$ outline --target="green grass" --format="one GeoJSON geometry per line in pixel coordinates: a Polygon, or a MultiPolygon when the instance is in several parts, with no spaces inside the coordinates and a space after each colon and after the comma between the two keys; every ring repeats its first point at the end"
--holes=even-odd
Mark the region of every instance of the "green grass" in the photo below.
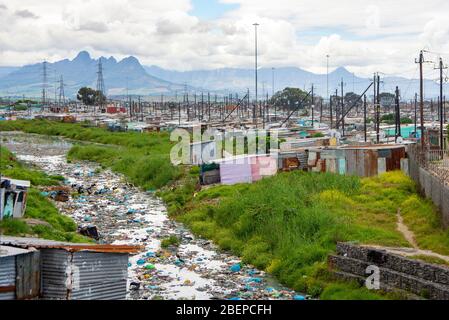
{"type": "Polygon", "coordinates": [[[170,141],[168,133],[148,133],[124,132],[110,132],[104,129],[89,127],[85,124],[69,124],[43,120],[20,120],[16,121],[4,121],[0,123],[0,131],[18,131],[55,136],[60,136],[93,144],[76,144],[70,151],[68,157],[70,161],[77,160],[85,160],[96,161],[104,167],[110,168],[116,172],[123,174],[133,183],[145,189],[157,189],[173,183],[181,177],[183,171],[178,167],[174,167],[170,161],[170,151],[173,145],[170,141]]]}
{"type": "Polygon", "coordinates": [[[19,179],[30,180],[32,184],[27,196],[27,205],[24,218],[30,218],[39,220],[47,223],[49,225],[41,225],[29,226],[24,220],[12,219],[10,218],[0,221],[0,231],[3,235],[18,236],[37,236],[41,238],[60,241],[81,242],[91,242],[91,240],[76,233],[77,226],[71,218],[60,214],[55,206],[46,198],[40,195],[40,191],[35,187],[42,186],[49,186],[58,184],[62,178],[58,176],[49,176],[42,172],[28,168],[15,159],[14,155],[10,151],[5,148],[1,147],[0,169],[3,175],[12,178],[19,179]]]}
{"type": "MultiPolygon", "coordinates": [[[[438,236],[440,240],[449,241],[449,237],[440,233],[436,210],[429,201],[417,197],[414,183],[400,172],[387,173],[379,177],[362,179],[329,174],[302,173],[298,171],[276,175],[253,184],[244,184],[232,186],[216,186],[200,192],[186,202],[184,197],[187,192],[179,191],[176,196],[171,193],[162,194],[170,209],[170,214],[187,225],[198,235],[212,239],[222,248],[242,257],[243,262],[251,264],[272,274],[283,283],[292,288],[325,299],[355,299],[390,298],[361,288],[348,287],[347,284],[337,284],[328,270],[326,261],[329,254],[334,252],[336,243],[340,241],[353,241],[357,243],[390,246],[411,246],[396,229],[398,207],[404,212],[405,217],[427,214],[434,219],[419,221],[420,226],[427,231],[416,236],[419,241],[438,236]],[[417,201],[419,212],[409,205],[411,201],[417,201]]],[[[428,248],[438,252],[445,251],[436,243],[431,243],[428,248]]]]}
{"type": "Polygon", "coordinates": [[[163,248],[167,248],[171,246],[179,246],[181,242],[179,238],[176,236],[173,235],[169,237],[162,240],[161,243],[161,247],[163,248]]]}
{"type": "Polygon", "coordinates": [[[412,259],[419,260],[432,264],[449,266],[449,262],[446,261],[437,257],[430,256],[424,255],[414,255],[416,256],[411,256],[408,258],[412,259]]]}

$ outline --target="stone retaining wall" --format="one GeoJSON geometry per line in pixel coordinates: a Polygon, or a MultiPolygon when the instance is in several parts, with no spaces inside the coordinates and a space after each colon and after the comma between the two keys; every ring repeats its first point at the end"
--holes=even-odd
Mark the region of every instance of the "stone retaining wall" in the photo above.
{"type": "Polygon", "coordinates": [[[364,285],[367,278],[371,273],[367,273],[368,266],[377,266],[380,271],[380,289],[388,291],[395,290],[405,291],[425,298],[437,300],[449,300],[449,267],[435,265],[416,260],[409,259],[386,251],[374,248],[353,245],[346,243],[339,243],[337,246],[337,254],[329,256],[328,261],[330,267],[338,278],[345,280],[355,280],[364,285]]]}

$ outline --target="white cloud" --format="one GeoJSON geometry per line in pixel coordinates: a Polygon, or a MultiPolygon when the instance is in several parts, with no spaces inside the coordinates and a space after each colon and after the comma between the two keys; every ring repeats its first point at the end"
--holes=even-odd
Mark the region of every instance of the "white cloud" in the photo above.
{"type": "Polygon", "coordinates": [[[326,53],[331,55],[331,67],[346,66],[350,70],[366,76],[379,70],[389,74],[413,74],[415,68],[414,59],[422,47],[438,52],[449,52],[449,21],[443,14],[449,10],[449,2],[441,0],[429,0],[423,3],[400,0],[347,0],[337,4],[332,0],[221,0],[221,2],[239,4],[239,9],[225,13],[223,17],[212,21],[202,21],[188,13],[193,8],[189,0],[151,1],[127,0],[73,0],[69,1],[33,0],[3,0],[0,4],[0,65],[18,65],[37,62],[44,59],[55,60],[74,57],[79,50],[89,50],[93,56],[105,55],[120,58],[134,54],[142,63],[180,70],[228,67],[253,67],[254,41],[254,21],[260,23],[259,32],[260,66],[265,67],[295,66],[318,72],[326,72],[326,53]]]}

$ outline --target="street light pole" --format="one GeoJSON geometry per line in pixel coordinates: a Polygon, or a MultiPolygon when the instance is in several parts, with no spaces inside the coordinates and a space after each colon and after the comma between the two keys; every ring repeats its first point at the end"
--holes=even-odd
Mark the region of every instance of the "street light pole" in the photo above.
{"type": "Polygon", "coordinates": [[[328,54],[326,55],[327,61],[327,98],[329,98],[329,61],[330,55],[328,54]]]}
{"type": "Polygon", "coordinates": [[[258,54],[257,35],[257,28],[259,25],[258,23],[254,23],[253,25],[255,28],[255,95],[256,103],[255,107],[257,111],[258,99],[258,58],[258,54]]]}

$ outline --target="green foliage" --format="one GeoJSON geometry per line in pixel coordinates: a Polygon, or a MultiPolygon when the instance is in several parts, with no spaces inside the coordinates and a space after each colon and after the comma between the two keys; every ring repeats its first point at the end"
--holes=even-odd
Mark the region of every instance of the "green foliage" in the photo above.
{"type": "Polygon", "coordinates": [[[422,255],[414,255],[416,256],[411,256],[408,258],[413,259],[419,260],[432,264],[449,266],[449,262],[440,258],[432,256],[422,255]]]}
{"type": "Polygon", "coordinates": [[[5,235],[11,235],[18,236],[25,235],[30,233],[30,228],[24,221],[10,218],[7,218],[0,221],[0,231],[5,235]]]}
{"type": "Polygon", "coordinates": [[[363,99],[360,99],[360,95],[357,94],[353,92],[349,92],[347,93],[346,93],[344,98],[345,104],[349,107],[354,105],[354,103],[356,107],[361,107],[363,104],[363,99]],[[357,100],[357,104],[356,102],[357,100]]]}
{"type": "MultiPolygon", "coordinates": [[[[282,174],[251,184],[212,187],[200,192],[188,202],[181,206],[174,198],[166,197],[167,204],[177,206],[176,217],[190,227],[195,234],[212,239],[221,247],[242,257],[243,262],[252,264],[271,273],[283,283],[294,289],[327,299],[385,299],[386,297],[359,287],[346,284],[335,284],[327,268],[327,256],[334,251],[336,243],[342,241],[353,241],[357,243],[391,246],[410,246],[396,227],[398,208],[404,208],[406,218],[410,211],[415,212],[410,202],[416,197],[419,206],[426,206],[427,201],[416,196],[416,188],[413,182],[401,172],[388,173],[378,177],[364,179],[330,174],[305,173],[297,171],[282,174]]],[[[428,207],[422,210],[435,219],[435,227],[419,219],[419,224],[425,224],[428,238],[438,234],[436,212],[428,207]]],[[[438,246],[434,243],[431,248],[438,251],[438,246]]]]}
{"type": "Polygon", "coordinates": [[[374,292],[367,289],[368,288],[361,287],[354,283],[353,284],[341,283],[336,283],[330,285],[325,289],[321,295],[321,299],[326,300],[380,300],[383,298],[374,292]]]}
{"type": "Polygon", "coordinates": [[[104,103],[106,100],[106,98],[102,92],[100,91],[95,90],[91,88],[85,87],[81,87],[83,88],[80,88],[77,94],[77,100],[81,101],[82,102],[86,105],[91,105],[104,103]]]}
{"type": "MultiPolygon", "coordinates": [[[[387,124],[391,125],[395,124],[395,115],[393,114],[386,114],[381,117],[381,122],[387,123],[387,124]]],[[[401,124],[412,124],[413,122],[413,120],[409,118],[401,118],[401,124]]]]}
{"type": "Polygon", "coordinates": [[[17,179],[30,180],[33,186],[28,190],[27,201],[27,205],[24,218],[30,218],[39,220],[49,225],[40,225],[28,226],[25,220],[11,219],[5,219],[0,222],[0,232],[5,235],[18,236],[28,236],[30,235],[52,240],[76,242],[91,242],[91,239],[78,235],[76,232],[77,227],[74,221],[68,216],[61,215],[51,201],[41,195],[39,190],[35,188],[38,186],[49,186],[58,184],[63,178],[59,176],[49,176],[42,172],[28,168],[16,160],[13,154],[7,149],[2,147],[1,151],[0,166],[2,173],[6,176],[17,179]]]}
{"type": "Polygon", "coordinates": [[[161,247],[163,248],[167,248],[171,246],[179,246],[181,242],[179,238],[177,236],[173,235],[169,237],[162,240],[161,243],[161,247]]]}
{"type": "Polygon", "coordinates": [[[324,134],[320,132],[319,132],[312,134],[312,136],[310,137],[315,138],[320,138],[324,137],[324,134]]]}
{"type": "Polygon", "coordinates": [[[3,147],[0,147],[0,169],[3,176],[11,177],[16,179],[23,180],[30,180],[32,185],[38,185],[45,186],[54,185],[61,181],[61,177],[57,176],[50,176],[40,171],[34,170],[29,170],[24,167],[15,157],[9,150],[3,147]]]}
{"type": "Polygon", "coordinates": [[[295,109],[302,100],[303,102],[303,107],[308,104],[312,101],[310,96],[306,99],[307,92],[303,91],[298,88],[291,88],[287,87],[282,91],[278,92],[271,98],[270,103],[278,107],[282,106],[283,107],[287,106],[291,109],[295,109]]]}

